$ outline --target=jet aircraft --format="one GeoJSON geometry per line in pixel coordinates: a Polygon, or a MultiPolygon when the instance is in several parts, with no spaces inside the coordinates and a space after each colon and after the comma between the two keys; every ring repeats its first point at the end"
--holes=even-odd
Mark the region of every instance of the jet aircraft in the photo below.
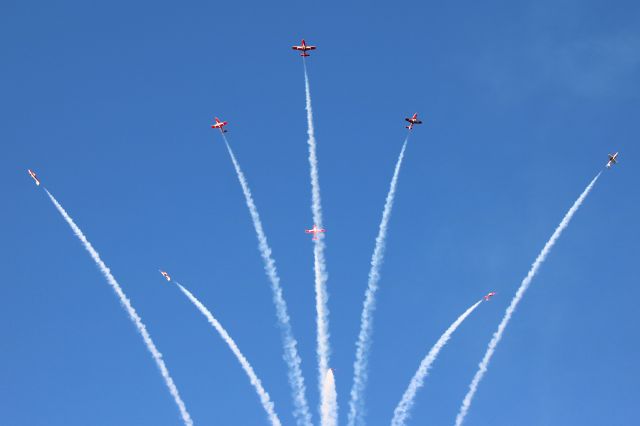
{"type": "Polygon", "coordinates": [[[422,121],[417,118],[417,113],[413,113],[415,114],[410,118],[405,118],[405,122],[406,121],[410,123],[408,126],[405,126],[407,129],[412,130],[413,126],[417,124],[422,124],[422,121]]]}
{"type": "Polygon", "coordinates": [[[29,175],[33,178],[36,184],[37,185],[39,186],[40,185],[40,181],[37,177],[35,173],[30,169],[28,169],[28,171],[29,175]]]}
{"type": "Polygon", "coordinates": [[[311,56],[306,52],[308,51],[317,49],[316,48],[316,46],[307,45],[304,39],[302,39],[301,44],[302,45],[296,46],[292,46],[293,51],[294,50],[301,51],[303,52],[299,55],[305,57],[311,56]]]}
{"type": "Polygon", "coordinates": [[[167,272],[160,270],[159,270],[161,274],[167,281],[171,281],[171,278],[167,272]]]}
{"type": "Polygon", "coordinates": [[[324,233],[326,229],[322,229],[318,228],[314,223],[314,225],[312,229],[305,229],[305,232],[313,234],[313,236],[312,240],[317,240],[318,238],[318,233],[324,233]]]}
{"type": "Polygon", "coordinates": [[[216,123],[212,125],[211,124],[211,128],[215,128],[219,129],[222,133],[226,133],[228,131],[223,128],[229,123],[226,121],[222,122],[216,117],[214,117],[216,123]]]}
{"type": "Polygon", "coordinates": [[[491,297],[492,297],[497,293],[495,292],[491,292],[489,293],[483,297],[485,301],[489,301],[491,297]]]}
{"type": "Polygon", "coordinates": [[[609,159],[607,163],[606,167],[609,168],[613,165],[617,163],[618,152],[617,152],[613,154],[608,154],[608,157],[609,159]]]}

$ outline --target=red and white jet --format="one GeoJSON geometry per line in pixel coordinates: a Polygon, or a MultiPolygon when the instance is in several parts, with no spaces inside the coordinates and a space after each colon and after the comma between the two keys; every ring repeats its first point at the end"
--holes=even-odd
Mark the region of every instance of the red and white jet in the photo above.
{"type": "Polygon", "coordinates": [[[226,133],[228,131],[223,128],[229,123],[226,121],[222,122],[216,117],[214,117],[216,123],[212,125],[211,124],[211,128],[215,128],[220,129],[220,130],[222,133],[226,133]]]}
{"type": "Polygon", "coordinates": [[[312,240],[317,240],[318,238],[318,233],[324,233],[326,229],[322,229],[318,228],[314,223],[314,225],[312,229],[305,229],[305,232],[313,234],[313,236],[312,240]]]}
{"type": "Polygon", "coordinates": [[[33,178],[36,184],[37,185],[39,186],[40,185],[40,181],[37,177],[35,173],[30,169],[28,169],[28,171],[29,175],[33,178]]]}
{"type": "Polygon", "coordinates": [[[159,270],[161,274],[167,281],[171,281],[171,278],[167,272],[160,270],[159,270]]]}
{"type": "Polygon", "coordinates": [[[485,301],[489,301],[491,297],[492,297],[497,293],[495,292],[491,292],[489,293],[483,297],[485,301]]]}
{"type": "Polygon", "coordinates": [[[303,52],[299,55],[305,57],[311,56],[306,52],[308,51],[317,49],[316,48],[316,46],[307,45],[304,39],[302,39],[301,44],[302,45],[296,46],[292,46],[293,51],[294,50],[301,51],[303,52]]]}
{"type": "Polygon", "coordinates": [[[609,159],[607,164],[606,167],[609,168],[613,165],[617,163],[618,152],[617,152],[613,154],[608,154],[609,159]]]}
{"type": "Polygon", "coordinates": [[[410,123],[407,127],[406,125],[405,127],[410,130],[412,129],[414,125],[418,124],[422,124],[422,121],[417,118],[417,113],[413,113],[415,114],[410,118],[405,118],[405,122],[406,121],[410,123]]]}

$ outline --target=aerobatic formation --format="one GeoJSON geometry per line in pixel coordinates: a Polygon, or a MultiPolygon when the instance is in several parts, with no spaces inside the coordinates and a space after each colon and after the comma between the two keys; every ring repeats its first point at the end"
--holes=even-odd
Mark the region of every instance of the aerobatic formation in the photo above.
{"type": "MultiPolygon", "coordinates": [[[[336,371],[330,367],[329,322],[327,279],[327,269],[324,256],[326,231],[322,226],[322,216],[317,153],[312,111],[309,78],[305,60],[316,47],[302,39],[300,45],[293,45],[292,49],[299,52],[303,61],[307,118],[313,225],[311,229],[304,229],[305,233],[311,234],[314,248],[314,275],[316,298],[317,352],[318,364],[319,417],[321,426],[334,426],[338,424],[338,396],[336,392],[336,371]]],[[[247,181],[226,137],[228,122],[215,117],[211,129],[219,129],[237,174],[258,239],[258,246],[271,287],[280,331],[293,401],[293,416],[298,426],[312,426],[312,416],[308,406],[301,363],[282,288],[271,250],[247,181]]],[[[371,263],[361,318],[360,332],[356,344],[356,356],[347,419],[348,426],[365,425],[364,394],[368,379],[368,361],[373,330],[373,315],[389,224],[401,167],[411,132],[415,126],[423,123],[415,112],[411,117],[406,117],[406,136],[398,157],[385,202],[371,263]]],[[[490,343],[479,369],[473,379],[455,421],[457,426],[462,424],[469,410],[471,402],[490,360],[517,305],[558,238],[600,177],[600,172],[590,183],[573,205],[541,252],[517,291],[490,343]]],[[[179,410],[184,424],[190,426],[193,422],[160,353],[157,349],[141,319],[119,284],[75,223],[45,187],[46,193],[80,240],[118,296],[123,306],[139,332],[152,355],[179,410]]],[[[438,355],[455,331],[483,301],[488,302],[498,293],[492,290],[470,307],[452,323],[423,359],[394,412],[391,422],[393,426],[404,425],[409,418],[416,396],[438,355]]],[[[207,319],[233,352],[257,393],[270,423],[278,426],[282,423],[275,409],[275,405],[255,371],[228,332],[203,304],[192,293],[172,279],[168,272],[159,269],[160,274],[167,282],[176,284],[179,289],[207,319]]],[[[610,168],[618,162],[619,151],[609,155],[605,167],[610,168]]],[[[33,170],[28,169],[28,173],[38,187],[42,182],[33,170]]]]}

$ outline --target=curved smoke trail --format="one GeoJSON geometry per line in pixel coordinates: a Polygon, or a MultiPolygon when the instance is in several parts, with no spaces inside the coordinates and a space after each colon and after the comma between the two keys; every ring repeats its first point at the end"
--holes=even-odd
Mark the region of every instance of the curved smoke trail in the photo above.
{"type": "Polygon", "coordinates": [[[265,270],[270,281],[273,295],[273,302],[276,308],[276,312],[284,346],[284,359],[288,367],[288,375],[294,402],[294,415],[298,424],[311,426],[311,418],[305,394],[306,390],[301,369],[301,359],[297,350],[297,342],[294,337],[278,274],[264,230],[248,184],[236,158],[226,138],[223,133],[223,138],[241,185],[257,236],[259,244],[259,248],[264,264],[265,270]]]}
{"type": "Polygon", "coordinates": [[[194,424],[180,396],[177,388],[165,364],[161,354],[156,347],[144,324],[120,286],[111,273],[109,268],[104,264],[99,255],[76,224],[63,208],[46,188],[45,189],[47,194],[59,212],[72,229],[75,234],[80,240],[119,298],[121,303],[127,312],[132,321],[141,335],[159,370],[173,398],[179,409],[184,424],[190,426],[194,424]]]}
{"type": "Polygon", "coordinates": [[[393,426],[403,426],[408,418],[411,410],[415,401],[415,396],[417,392],[422,386],[431,366],[436,359],[440,351],[446,344],[452,335],[461,324],[478,306],[483,300],[479,300],[462,314],[445,332],[431,349],[423,360],[402,397],[398,405],[395,409],[393,418],[391,424],[393,426]]]}
{"type": "Polygon", "coordinates": [[[237,358],[246,374],[248,375],[251,383],[257,392],[263,407],[267,413],[270,421],[273,426],[281,426],[281,423],[274,409],[274,403],[270,400],[270,396],[263,387],[261,381],[257,376],[252,366],[240,350],[235,342],[221,324],[203,304],[189,291],[180,284],[176,282],[177,286],[207,319],[210,324],[215,328],[237,358]]]}
{"type": "Polygon", "coordinates": [[[322,401],[321,410],[321,416],[324,422],[322,426],[337,426],[338,415],[337,410],[338,410],[335,380],[333,369],[329,368],[327,371],[323,382],[324,394],[327,395],[326,399],[322,401]]]}
{"type": "Polygon", "coordinates": [[[591,190],[599,177],[601,173],[599,173],[590,183],[575,202],[566,214],[540,253],[539,253],[527,275],[522,282],[506,311],[504,316],[500,323],[489,344],[486,352],[464,398],[463,402],[457,415],[455,425],[461,426],[467,414],[479,384],[487,370],[490,361],[507,325],[511,318],[518,304],[524,295],[534,277],[555,243],[591,190]]]}
{"type": "MultiPolygon", "coordinates": [[[[328,298],[326,283],[328,278],[326,270],[324,235],[316,234],[314,249],[314,264],[316,303],[318,378],[320,393],[321,418],[324,410],[321,408],[331,403],[323,385],[328,366],[331,352],[329,338],[329,321],[328,298]]],[[[307,131],[308,137],[310,172],[312,192],[312,212],[314,224],[319,228],[323,228],[323,223],[319,179],[318,166],[311,100],[310,87],[306,64],[303,57],[305,84],[305,94],[308,130],[307,131]]],[[[322,417],[321,424],[325,425],[325,419],[322,417]]],[[[337,406],[329,410],[332,411],[337,410],[337,406]]]]}
{"type": "Polygon", "coordinates": [[[392,210],[398,178],[409,136],[407,135],[398,158],[387,196],[371,262],[371,267],[369,272],[368,285],[361,315],[361,325],[356,347],[356,358],[354,364],[354,380],[350,394],[348,425],[363,424],[363,392],[368,380],[368,356],[373,325],[373,319],[372,315],[375,308],[375,295],[377,291],[380,277],[380,268],[383,261],[388,224],[392,210]]]}

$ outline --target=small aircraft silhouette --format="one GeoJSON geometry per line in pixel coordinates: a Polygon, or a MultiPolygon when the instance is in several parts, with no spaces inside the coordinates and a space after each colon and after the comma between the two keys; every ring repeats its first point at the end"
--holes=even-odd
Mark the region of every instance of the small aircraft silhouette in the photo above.
{"type": "Polygon", "coordinates": [[[607,163],[606,167],[609,168],[613,165],[617,163],[618,152],[617,152],[613,154],[608,154],[609,159],[607,163]]]}
{"type": "Polygon", "coordinates": [[[324,233],[326,229],[322,229],[318,228],[314,223],[314,225],[312,229],[305,229],[305,232],[313,234],[313,236],[312,240],[317,240],[318,238],[318,233],[324,233]]]}
{"type": "Polygon", "coordinates": [[[297,45],[292,46],[293,51],[294,50],[301,51],[303,52],[299,55],[305,57],[311,56],[306,52],[308,51],[317,49],[316,48],[316,46],[307,45],[304,39],[302,39],[301,44],[302,45],[295,46],[297,45]]]}
{"type": "Polygon", "coordinates": [[[414,113],[414,115],[410,118],[405,118],[405,122],[406,121],[410,123],[408,126],[405,126],[407,129],[412,130],[413,126],[417,124],[422,124],[422,121],[417,118],[418,113],[414,113]]]}
{"type": "Polygon", "coordinates": [[[492,297],[497,293],[495,292],[491,292],[489,293],[483,297],[485,301],[489,301],[491,297],[492,297]]]}
{"type": "Polygon", "coordinates": [[[212,125],[211,124],[211,128],[215,128],[220,129],[220,130],[222,133],[226,133],[228,131],[223,128],[229,123],[226,121],[222,122],[216,117],[214,117],[216,123],[212,125]]]}

